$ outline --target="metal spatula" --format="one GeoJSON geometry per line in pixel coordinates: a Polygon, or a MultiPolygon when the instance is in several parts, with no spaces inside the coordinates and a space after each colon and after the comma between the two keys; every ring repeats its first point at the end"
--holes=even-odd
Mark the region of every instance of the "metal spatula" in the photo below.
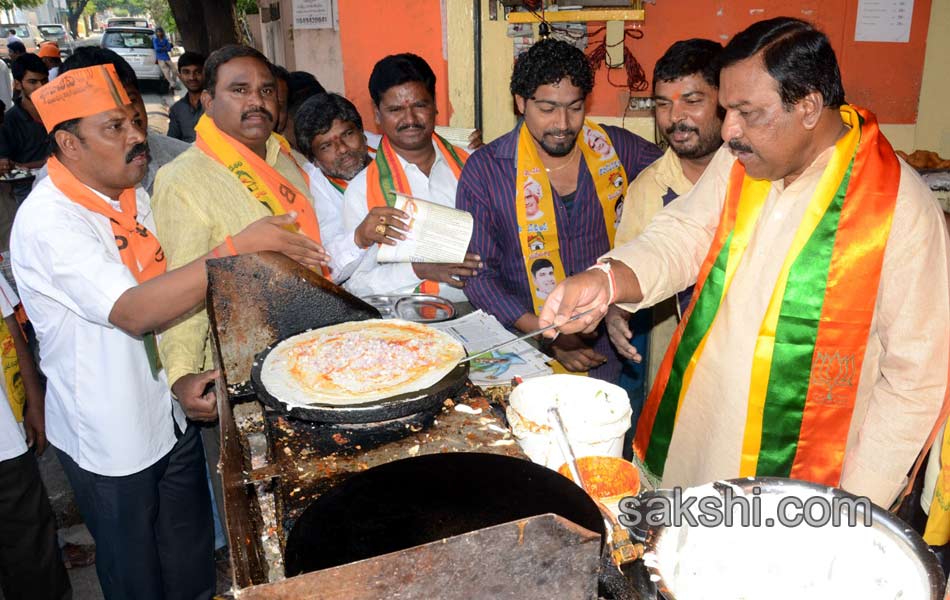
{"type": "Polygon", "coordinates": [[[472,355],[466,357],[458,362],[463,364],[472,360],[490,353],[519,341],[532,337],[544,332],[574,321],[593,312],[597,309],[591,309],[573,316],[564,323],[559,325],[553,324],[524,334],[520,336],[504,342],[472,355]]]}

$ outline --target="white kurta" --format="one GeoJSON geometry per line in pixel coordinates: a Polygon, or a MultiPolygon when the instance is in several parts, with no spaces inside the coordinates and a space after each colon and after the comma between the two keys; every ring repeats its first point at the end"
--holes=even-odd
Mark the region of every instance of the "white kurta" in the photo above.
{"type": "MultiPolygon", "coordinates": [[[[901,179],[851,425],[840,487],[887,507],[895,499],[940,410],[947,382],[950,347],[950,246],[941,211],[929,189],[911,168],[901,161],[901,179]]],[[[716,318],[677,417],[663,477],[664,486],[687,486],[738,476],[755,341],[778,274],[804,211],[833,152],[829,147],[787,189],[781,181],[774,182],[746,251],[716,318]]],[[[649,306],[694,282],[717,228],[734,157],[723,147],[692,190],[660,211],[640,237],[608,254],[631,266],[637,275],[645,298],[639,306],[649,306]]]]}
{"type": "MultiPolygon", "coordinates": [[[[344,287],[357,296],[377,294],[411,293],[422,281],[415,273],[411,263],[377,263],[378,246],[374,244],[363,252],[358,265],[344,287]]],[[[433,143],[437,155],[428,177],[415,165],[398,157],[410,185],[412,196],[448,207],[455,208],[455,196],[458,181],[439,148],[433,143]]],[[[343,221],[345,230],[353,233],[368,213],[366,198],[367,191],[366,176],[367,170],[363,169],[350,183],[344,195],[343,221]]],[[[467,301],[462,291],[445,284],[440,284],[440,295],[452,301],[467,301]]]]}
{"type": "MultiPolygon", "coordinates": [[[[187,426],[182,409],[172,396],[163,371],[153,379],[143,342],[110,324],[109,315],[117,299],[138,283],[120,258],[109,219],[72,202],[47,178],[40,182],[18,210],[12,233],[11,256],[14,273],[25,309],[36,331],[41,355],[41,367],[48,379],[46,397],[46,434],[52,444],[69,455],[81,468],[105,476],[131,475],[152,465],[170,451],[176,442],[175,421],[183,432],[187,426]]],[[[136,190],[139,222],[154,232],[154,224],[147,194],[140,188],[136,190]]],[[[117,208],[119,204],[99,195],[117,208]]]]}

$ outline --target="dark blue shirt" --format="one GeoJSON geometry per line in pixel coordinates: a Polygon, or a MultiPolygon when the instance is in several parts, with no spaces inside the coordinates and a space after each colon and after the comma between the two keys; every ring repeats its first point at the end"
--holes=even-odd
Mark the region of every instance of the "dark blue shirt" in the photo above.
{"type": "MultiPolygon", "coordinates": [[[[531,292],[523,258],[518,228],[516,204],[516,157],[520,123],[514,130],[473,153],[468,160],[461,174],[456,195],[456,207],[471,213],[474,218],[474,229],[469,251],[480,255],[486,267],[466,282],[465,293],[474,306],[494,315],[505,326],[511,328],[516,320],[526,313],[533,313],[531,292]]],[[[568,210],[554,188],[556,220],[562,264],[568,276],[584,270],[610,249],[601,203],[597,197],[594,182],[582,157],[574,200],[568,210]]],[[[621,128],[604,126],[630,181],[662,154],[654,144],[621,128]]],[[[595,347],[603,353],[614,354],[604,334],[595,347]]]]}
{"type": "Polygon", "coordinates": [[[167,37],[159,39],[157,35],[153,39],[153,47],[156,53],[156,59],[160,61],[170,61],[170,57],[169,53],[172,49],[172,45],[167,37]]]}

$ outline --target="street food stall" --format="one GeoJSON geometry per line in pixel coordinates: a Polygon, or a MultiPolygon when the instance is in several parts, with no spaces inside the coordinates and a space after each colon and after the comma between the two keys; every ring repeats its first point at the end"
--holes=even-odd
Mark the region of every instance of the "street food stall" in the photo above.
{"type": "MultiPolygon", "coordinates": [[[[941,599],[945,585],[935,557],[912,529],[878,507],[867,508],[874,524],[870,529],[771,530],[767,527],[699,528],[668,525],[622,527],[617,524],[672,492],[648,486],[624,509],[625,490],[610,488],[616,482],[576,467],[600,461],[577,460],[572,470],[561,466],[584,444],[563,436],[557,445],[539,435],[552,433],[543,418],[551,403],[536,403],[546,385],[563,393],[552,402],[565,417],[590,420],[592,414],[571,390],[577,377],[554,376],[519,386],[511,396],[486,397],[468,381],[468,363],[450,363],[437,381],[420,390],[356,404],[294,404],[264,380],[268,354],[299,333],[363,320],[372,328],[378,310],[279,254],[262,253],[210,261],[208,297],[221,423],[221,474],[235,598],[604,598],[686,600],[701,598],[794,598],[807,583],[809,598],[849,598],[848,590],[862,590],[860,597],[941,599]],[[588,494],[571,479],[606,486],[602,494],[588,494]]],[[[785,496],[850,497],[843,491],[799,482],[766,478],[717,482],[683,494],[762,496],[773,504],[785,496]]],[[[603,433],[605,423],[629,418],[629,406],[611,405],[603,388],[607,419],[594,422],[587,432],[603,433]]],[[[577,456],[616,453],[609,435],[585,438],[592,449],[577,456]]]]}
{"type": "Polygon", "coordinates": [[[216,383],[221,425],[221,476],[236,598],[320,598],[344,595],[348,598],[431,598],[450,593],[454,597],[596,597],[601,558],[603,522],[595,503],[565,477],[528,461],[506,427],[501,406],[467,384],[467,365],[460,366],[422,392],[354,407],[290,407],[256,388],[253,375],[257,358],[276,342],[309,329],[379,317],[377,310],[283,256],[265,253],[209,262],[208,304],[216,365],[222,372],[216,383]],[[344,519],[341,512],[363,518],[344,519]]]}

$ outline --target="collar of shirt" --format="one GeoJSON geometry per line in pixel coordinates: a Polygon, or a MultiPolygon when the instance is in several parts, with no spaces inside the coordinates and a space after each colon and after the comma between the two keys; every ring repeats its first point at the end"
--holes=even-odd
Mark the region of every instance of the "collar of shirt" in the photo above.
{"type": "Polygon", "coordinates": [[[186,92],[186,95],[179,99],[176,103],[182,107],[185,108],[193,114],[197,114],[203,111],[203,104],[199,101],[193,108],[189,100],[189,97],[186,92]]]}
{"type": "Polygon", "coordinates": [[[267,164],[276,168],[276,165],[281,149],[280,143],[275,135],[271,134],[266,143],[266,147],[265,160],[267,164]]]}
{"type": "MultiPolygon", "coordinates": [[[[16,109],[21,113],[24,120],[28,122],[33,122],[42,124],[42,121],[38,119],[34,119],[32,115],[22,104],[24,98],[22,96],[12,99],[16,109]]],[[[11,114],[13,111],[11,108],[11,114]]]]}
{"type": "Polygon", "coordinates": [[[403,169],[408,173],[413,170],[425,177],[431,177],[432,173],[440,163],[445,163],[445,160],[440,149],[433,139],[432,143],[435,153],[435,159],[430,169],[430,174],[426,176],[419,167],[403,158],[398,152],[394,151],[403,169]]]}
{"type": "Polygon", "coordinates": [[[667,148],[663,155],[657,162],[656,181],[661,185],[673,190],[678,196],[682,196],[692,188],[693,184],[685,175],[683,171],[682,164],[679,157],[671,148],[667,148]]]}

